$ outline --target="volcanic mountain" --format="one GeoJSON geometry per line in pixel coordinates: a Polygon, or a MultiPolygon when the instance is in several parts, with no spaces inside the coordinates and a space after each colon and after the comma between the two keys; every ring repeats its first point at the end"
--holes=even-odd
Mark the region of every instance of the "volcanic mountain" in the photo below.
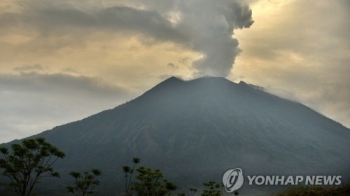
{"type": "MultiPolygon", "coordinates": [[[[93,168],[98,168],[102,170],[100,192],[111,193],[115,194],[123,191],[123,179],[122,166],[130,164],[132,157],[141,157],[141,165],[161,170],[167,179],[174,182],[180,187],[186,190],[191,187],[200,187],[202,183],[211,180],[221,181],[221,177],[226,170],[239,167],[247,174],[288,175],[342,175],[343,182],[350,177],[350,130],[330,119],[299,103],[287,100],[265,92],[260,88],[241,82],[237,84],[223,78],[207,77],[186,81],[171,77],[156,86],[137,98],[110,110],[104,111],[79,121],[56,127],[32,137],[44,137],[51,143],[66,153],[66,158],[55,165],[55,169],[59,171],[63,177],[61,184],[54,179],[58,187],[64,187],[68,181],[67,173],[73,170],[81,171],[93,168]]],[[[56,189],[56,186],[48,186],[44,183],[41,188],[56,189]]]]}

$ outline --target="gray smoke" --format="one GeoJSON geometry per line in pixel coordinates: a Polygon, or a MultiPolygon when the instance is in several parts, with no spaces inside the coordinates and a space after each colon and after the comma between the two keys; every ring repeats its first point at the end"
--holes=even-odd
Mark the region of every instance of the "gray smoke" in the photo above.
{"type": "Polygon", "coordinates": [[[227,76],[230,72],[237,56],[240,52],[237,39],[232,38],[234,29],[241,28],[246,28],[251,26],[253,22],[251,17],[253,12],[246,6],[243,6],[237,2],[226,0],[197,0],[193,1],[188,1],[185,6],[193,9],[183,9],[184,17],[181,24],[182,28],[187,29],[191,38],[194,50],[201,52],[203,57],[192,64],[197,71],[196,75],[199,76],[207,75],[214,76],[227,76]]]}
{"type": "Polygon", "coordinates": [[[242,1],[234,0],[176,0],[168,1],[146,0],[144,5],[148,5],[150,9],[155,8],[159,10],[163,15],[168,14],[169,20],[173,22],[173,27],[184,36],[188,46],[192,49],[200,53],[204,56],[193,63],[193,68],[196,68],[195,76],[201,76],[205,75],[216,76],[225,76],[229,75],[235,61],[236,56],[242,51],[238,47],[238,40],[232,37],[235,29],[249,28],[253,23],[251,9],[246,5],[242,4],[242,1]]]}

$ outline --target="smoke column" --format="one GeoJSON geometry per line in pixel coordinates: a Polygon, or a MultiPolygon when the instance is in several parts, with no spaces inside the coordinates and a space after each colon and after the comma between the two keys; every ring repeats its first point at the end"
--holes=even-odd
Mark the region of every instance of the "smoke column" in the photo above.
{"type": "Polygon", "coordinates": [[[237,39],[232,38],[235,29],[240,28],[248,28],[253,24],[252,17],[252,11],[247,6],[243,6],[237,2],[226,0],[195,0],[193,1],[183,1],[181,11],[183,14],[183,18],[179,26],[179,27],[185,31],[187,36],[190,38],[193,49],[203,54],[202,58],[194,62],[193,66],[196,70],[195,76],[201,76],[205,75],[216,76],[225,76],[229,75],[235,61],[236,56],[242,51],[238,47],[238,43],[237,39]]]}
{"type": "Polygon", "coordinates": [[[163,0],[148,0],[143,1],[145,6],[149,6],[150,9],[155,8],[163,14],[168,16],[169,20],[173,22],[173,28],[184,36],[188,46],[193,50],[202,54],[204,56],[196,61],[192,65],[195,70],[195,77],[207,75],[212,76],[225,76],[229,75],[235,61],[236,56],[242,51],[238,47],[238,39],[232,38],[235,29],[249,28],[253,23],[251,9],[246,5],[242,4],[242,1],[236,0],[163,0]]]}

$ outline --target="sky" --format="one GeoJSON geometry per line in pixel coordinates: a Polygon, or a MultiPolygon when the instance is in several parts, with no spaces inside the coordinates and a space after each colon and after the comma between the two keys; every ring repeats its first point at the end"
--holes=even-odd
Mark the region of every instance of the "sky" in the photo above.
{"type": "Polygon", "coordinates": [[[297,101],[350,128],[350,11],[350,1],[346,0],[215,0],[54,0],[1,0],[0,5],[0,143],[22,138],[50,129],[56,126],[81,119],[104,110],[113,108],[140,95],[158,83],[171,76],[175,76],[188,80],[203,76],[216,76],[225,77],[234,82],[242,81],[263,87],[269,92],[290,100],[297,101]]]}

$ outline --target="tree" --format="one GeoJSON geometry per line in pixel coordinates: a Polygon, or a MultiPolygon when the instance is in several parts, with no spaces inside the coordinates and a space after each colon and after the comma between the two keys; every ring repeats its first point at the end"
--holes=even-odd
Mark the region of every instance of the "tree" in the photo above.
{"type": "Polygon", "coordinates": [[[137,169],[138,174],[136,178],[139,181],[135,182],[132,186],[132,189],[136,191],[138,196],[159,196],[170,195],[172,191],[174,191],[178,188],[175,184],[164,179],[163,175],[160,170],[153,170],[149,168],[141,167],[137,169]]]}
{"type": "Polygon", "coordinates": [[[176,190],[177,188],[177,186],[173,183],[166,180],[164,180],[165,184],[166,193],[170,196],[172,192],[176,190]]]}
{"type": "Polygon", "coordinates": [[[137,181],[132,183],[132,176],[135,170],[136,164],[140,163],[140,158],[133,158],[132,161],[134,163],[132,168],[128,166],[123,166],[122,168],[125,175],[125,192],[126,196],[134,195],[132,191],[136,191],[138,196],[160,196],[169,195],[178,188],[174,183],[170,182],[163,178],[163,174],[158,170],[151,170],[150,168],[140,167],[136,170],[139,173],[136,177],[137,181]]]}
{"type": "Polygon", "coordinates": [[[96,177],[101,175],[103,173],[98,169],[92,169],[91,171],[87,171],[83,172],[83,174],[80,173],[75,171],[72,171],[68,174],[71,175],[74,179],[75,177],[75,181],[73,186],[67,186],[68,191],[71,193],[76,194],[80,194],[83,196],[87,196],[94,193],[94,188],[100,184],[96,177]]]}
{"type": "Polygon", "coordinates": [[[12,150],[10,154],[9,150],[5,147],[0,147],[0,152],[4,155],[0,160],[0,166],[3,170],[2,175],[9,178],[10,182],[1,184],[11,191],[12,191],[21,196],[29,196],[34,188],[35,184],[39,183],[40,177],[60,177],[59,173],[54,171],[52,165],[59,159],[63,159],[65,156],[64,152],[60,151],[59,149],[47,142],[46,142],[44,138],[37,138],[33,139],[27,139],[23,140],[21,144],[12,144],[12,150]]]}
{"type": "Polygon", "coordinates": [[[125,175],[125,192],[126,196],[132,195],[131,184],[132,176],[136,166],[136,164],[140,163],[140,159],[136,157],[135,156],[132,160],[133,164],[133,168],[131,170],[131,167],[127,166],[123,166],[123,172],[125,175]]]}

